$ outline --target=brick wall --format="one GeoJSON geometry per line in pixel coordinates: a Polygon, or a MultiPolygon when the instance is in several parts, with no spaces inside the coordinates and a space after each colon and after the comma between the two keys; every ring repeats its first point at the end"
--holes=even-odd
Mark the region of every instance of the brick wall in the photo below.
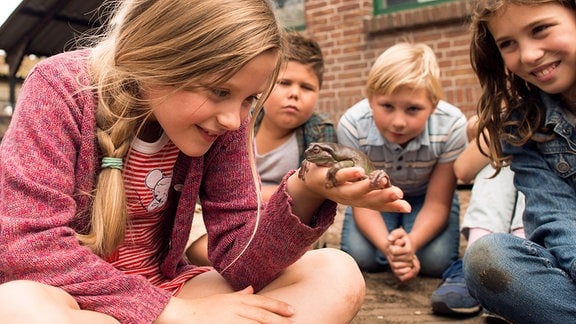
{"type": "MultiPolygon", "coordinates": [[[[326,61],[325,79],[317,108],[330,114],[335,122],[344,111],[363,97],[364,84],[369,70],[377,56],[388,47],[397,42],[408,39],[417,42],[424,42],[435,50],[440,64],[443,86],[447,101],[458,106],[469,116],[475,112],[475,102],[479,96],[479,87],[470,66],[468,53],[470,40],[467,19],[471,4],[466,0],[458,0],[377,16],[373,15],[372,0],[306,0],[306,33],[316,38],[322,47],[326,61]]],[[[8,95],[6,88],[0,88],[0,103],[5,103],[8,95]]]]}
{"type": "Polygon", "coordinates": [[[435,50],[441,69],[442,82],[447,101],[458,106],[469,116],[475,112],[475,102],[479,96],[479,87],[469,63],[469,37],[468,15],[471,4],[466,0],[458,0],[377,16],[373,15],[372,0],[306,0],[306,33],[316,38],[322,47],[326,61],[325,79],[318,106],[320,110],[328,112],[336,121],[344,111],[357,101],[363,98],[365,81],[369,70],[378,55],[388,47],[399,41],[408,40],[426,43],[435,50]]]}

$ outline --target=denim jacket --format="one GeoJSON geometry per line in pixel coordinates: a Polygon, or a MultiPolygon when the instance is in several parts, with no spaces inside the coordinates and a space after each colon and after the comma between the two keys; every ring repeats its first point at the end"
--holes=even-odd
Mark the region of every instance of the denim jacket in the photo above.
{"type": "Polygon", "coordinates": [[[549,250],[557,259],[560,267],[570,275],[572,279],[576,281],[576,130],[566,118],[563,112],[562,103],[559,99],[541,92],[541,98],[546,110],[545,126],[551,133],[542,135],[553,135],[551,140],[540,142],[531,141],[520,147],[503,143],[504,154],[512,156],[511,168],[515,173],[514,183],[519,191],[523,192],[526,198],[526,207],[523,218],[525,229],[529,239],[549,250]]]}

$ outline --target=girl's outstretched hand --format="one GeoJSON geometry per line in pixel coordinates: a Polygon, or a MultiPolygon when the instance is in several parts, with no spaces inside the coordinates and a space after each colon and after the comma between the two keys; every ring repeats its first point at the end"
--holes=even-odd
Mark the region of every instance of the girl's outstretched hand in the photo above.
{"type": "Polygon", "coordinates": [[[370,186],[370,180],[365,178],[366,174],[364,169],[360,167],[351,167],[338,170],[335,174],[336,182],[336,186],[329,188],[325,186],[328,168],[320,166],[310,163],[307,170],[305,179],[298,178],[296,173],[289,178],[289,191],[294,199],[299,194],[303,194],[310,199],[313,198],[320,200],[328,199],[341,204],[357,207],[367,208],[381,211],[406,213],[411,211],[411,207],[407,201],[403,200],[403,192],[397,187],[393,186],[383,189],[376,189],[370,186]]]}
{"type": "Polygon", "coordinates": [[[240,291],[232,293],[220,294],[194,299],[185,299],[174,297],[171,298],[167,306],[154,323],[156,324],[171,323],[276,323],[280,324],[285,323],[292,323],[291,317],[294,313],[290,306],[282,301],[259,295],[255,295],[252,287],[248,287],[240,291]]]}

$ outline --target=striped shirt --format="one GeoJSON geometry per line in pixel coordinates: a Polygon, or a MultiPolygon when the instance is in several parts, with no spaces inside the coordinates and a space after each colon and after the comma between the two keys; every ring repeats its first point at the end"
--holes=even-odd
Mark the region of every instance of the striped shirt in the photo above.
{"type": "Polygon", "coordinates": [[[341,144],[359,149],[368,155],[375,167],[386,171],[390,177],[393,184],[401,188],[407,196],[413,196],[425,194],[431,174],[437,163],[445,163],[454,161],[465,148],[467,144],[466,125],[467,121],[460,109],[441,100],[437,107],[428,119],[426,126],[423,132],[403,146],[389,142],[381,135],[376,126],[368,100],[364,99],[347,110],[340,119],[337,129],[338,140],[341,144]]]}
{"type": "Polygon", "coordinates": [[[108,260],[113,266],[124,273],[141,275],[147,278],[152,284],[176,294],[187,280],[212,268],[208,267],[198,267],[183,273],[170,281],[161,273],[159,256],[161,255],[162,243],[161,223],[166,205],[173,168],[180,150],[164,134],[156,143],[147,143],[136,139],[131,150],[124,172],[124,181],[127,199],[129,219],[124,240],[116,252],[108,260]]]}
{"type": "MultiPolygon", "coordinates": [[[[83,309],[109,314],[122,323],[152,323],[165,308],[174,291],[168,291],[152,284],[143,276],[125,274],[79,243],[74,233],[86,233],[91,221],[91,201],[89,194],[95,187],[96,176],[100,170],[101,154],[96,137],[96,98],[90,83],[87,60],[91,50],[80,50],[55,55],[35,65],[21,88],[14,115],[0,147],[0,186],[2,196],[11,198],[0,200],[0,284],[14,280],[31,280],[62,288],[74,298],[83,309]]],[[[334,202],[327,199],[314,215],[316,226],[308,226],[292,213],[292,200],[286,190],[286,178],[262,210],[256,224],[257,202],[246,140],[250,122],[246,119],[238,129],[221,135],[201,157],[190,157],[180,153],[173,168],[172,183],[162,222],[164,247],[162,253],[160,270],[168,278],[176,278],[183,273],[198,270],[195,266],[186,264],[183,254],[191,226],[197,199],[200,198],[209,236],[209,253],[212,264],[233,288],[239,290],[251,285],[257,291],[263,289],[299,258],[333,223],[336,207],[334,202]]]]}

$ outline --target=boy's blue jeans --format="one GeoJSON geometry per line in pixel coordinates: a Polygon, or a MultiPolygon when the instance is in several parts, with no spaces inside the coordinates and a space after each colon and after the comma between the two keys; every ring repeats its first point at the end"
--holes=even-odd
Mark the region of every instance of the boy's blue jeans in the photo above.
{"type": "MultiPolygon", "coordinates": [[[[420,274],[433,277],[441,277],[445,269],[458,258],[460,233],[459,228],[459,212],[460,208],[457,194],[455,192],[447,226],[439,235],[419,250],[416,254],[421,264],[420,274]]],[[[354,221],[351,208],[349,206],[345,212],[341,240],[341,249],[351,255],[356,261],[362,270],[374,272],[388,270],[389,266],[385,255],[376,248],[358,229],[354,221]]],[[[425,195],[414,197],[404,197],[412,206],[412,213],[381,213],[389,232],[401,226],[409,233],[412,229],[416,216],[422,207],[425,195]]]]}
{"type": "Polygon", "coordinates": [[[482,237],[466,250],[463,267],[467,285],[472,295],[487,309],[515,323],[573,323],[576,319],[576,284],[567,273],[560,269],[557,261],[550,251],[531,241],[519,238],[510,234],[496,233],[482,237]]]}

